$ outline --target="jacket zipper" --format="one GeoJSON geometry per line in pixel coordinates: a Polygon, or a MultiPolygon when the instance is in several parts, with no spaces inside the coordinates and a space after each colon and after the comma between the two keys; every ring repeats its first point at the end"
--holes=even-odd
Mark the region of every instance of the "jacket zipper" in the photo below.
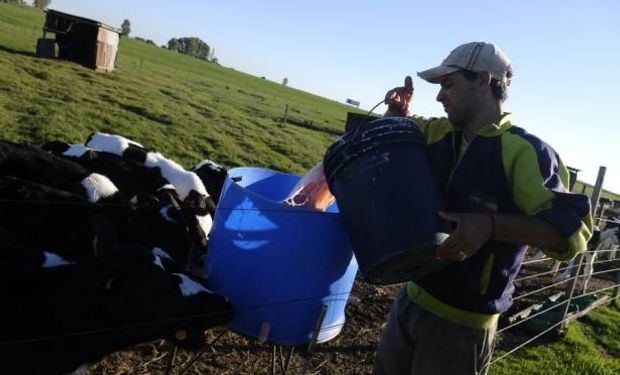
{"type": "MultiPolygon", "coordinates": [[[[452,132],[452,149],[454,157],[454,158],[458,158],[451,172],[448,180],[446,186],[446,194],[449,190],[449,188],[456,170],[458,167],[463,157],[468,150],[471,145],[471,142],[473,142],[473,138],[470,142],[467,148],[463,153],[462,155],[458,155],[458,151],[456,149],[455,139],[456,137],[456,132],[452,132]]],[[[463,137],[462,133],[460,133],[462,138],[463,137]]],[[[462,139],[461,142],[463,141],[462,139]]]]}

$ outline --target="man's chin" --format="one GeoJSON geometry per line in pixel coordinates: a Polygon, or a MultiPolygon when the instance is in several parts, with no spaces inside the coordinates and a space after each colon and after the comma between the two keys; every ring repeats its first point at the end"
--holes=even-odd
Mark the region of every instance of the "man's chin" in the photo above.
{"type": "Polygon", "coordinates": [[[455,116],[451,115],[452,114],[447,114],[447,117],[450,122],[454,128],[461,130],[462,128],[462,121],[455,116]]]}

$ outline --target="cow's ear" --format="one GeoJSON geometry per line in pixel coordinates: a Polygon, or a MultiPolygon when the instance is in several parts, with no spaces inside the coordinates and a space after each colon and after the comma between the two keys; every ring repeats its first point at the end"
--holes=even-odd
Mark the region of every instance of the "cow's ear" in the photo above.
{"type": "Polygon", "coordinates": [[[41,147],[42,149],[53,153],[59,155],[57,154],[61,154],[64,152],[69,149],[70,145],[68,143],[60,141],[54,140],[56,141],[50,141],[46,143],[41,147]]]}
{"type": "Polygon", "coordinates": [[[116,231],[111,222],[105,216],[98,214],[93,214],[90,219],[93,232],[93,254],[96,259],[107,254],[116,252],[118,248],[118,239],[116,231]]]}
{"type": "Polygon", "coordinates": [[[142,165],[146,162],[147,156],[147,151],[144,149],[132,144],[128,144],[130,145],[123,151],[123,159],[130,160],[139,164],[142,165]]]}

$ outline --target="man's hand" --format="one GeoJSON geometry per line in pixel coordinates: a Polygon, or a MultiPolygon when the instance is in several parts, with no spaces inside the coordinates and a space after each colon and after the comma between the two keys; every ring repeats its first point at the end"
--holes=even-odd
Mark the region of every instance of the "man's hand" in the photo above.
{"type": "Polygon", "coordinates": [[[441,211],[437,214],[445,220],[456,223],[456,229],[436,250],[436,259],[447,259],[455,261],[462,261],[472,256],[489,240],[492,235],[493,227],[492,218],[486,214],[470,213],[463,213],[459,214],[453,213],[446,213],[441,211]]]}
{"type": "Polygon", "coordinates": [[[409,105],[413,98],[414,89],[412,79],[410,76],[406,76],[404,86],[394,88],[388,91],[385,96],[384,103],[389,106],[384,116],[388,117],[404,117],[408,115],[408,111],[409,105]]]}

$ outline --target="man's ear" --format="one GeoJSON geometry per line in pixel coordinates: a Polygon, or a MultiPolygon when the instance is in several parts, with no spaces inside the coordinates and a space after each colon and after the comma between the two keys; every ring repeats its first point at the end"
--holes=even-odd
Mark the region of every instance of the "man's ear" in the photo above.
{"type": "Polygon", "coordinates": [[[489,89],[490,89],[491,81],[491,76],[489,72],[482,72],[478,74],[478,82],[480,86],[481,87],[485,87],[489,89]]]}

